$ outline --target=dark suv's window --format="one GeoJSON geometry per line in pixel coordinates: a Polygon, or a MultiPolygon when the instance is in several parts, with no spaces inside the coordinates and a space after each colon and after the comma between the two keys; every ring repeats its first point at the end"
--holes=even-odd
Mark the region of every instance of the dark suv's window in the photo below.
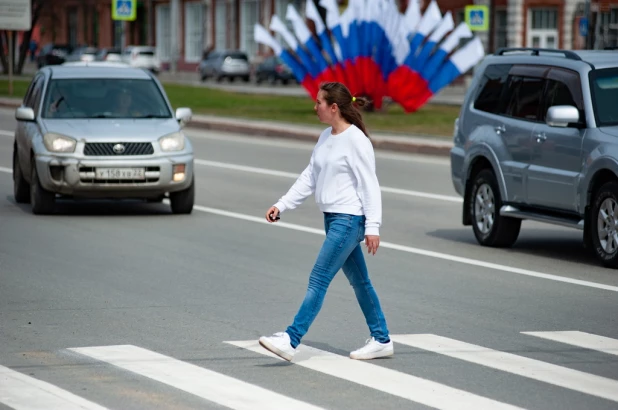
{"type": "Polygon", "coordinates": [[[607,69],[595,70],[590,72],[590,81],[592,101],[597,124],[599,126],[609,126],[618,125],[618,106],[615,101],[618,101],[618,69],[614,68],[607,69]]]}
{"type": "Polygon", "coordinates": [[[479,87],[481,90],[473,104],[476,109],[495,114],[499,112],[500,108],[501,97],[505,90],[505,86],[511,66],[508,64],[489,65],[485,71],[479,87]]]}
{"type": "Polygon", "coordinates": [[[567,105],[576,107],[580,113],[580,118],[583,123],[585,114],[583,103],[583,99],[579,74],[576,72],[560,68],[552,68],[548,74],[546,82],[545,99],[541,114],[541,120],[545,122],[546,112],[550,107],[560,105],[567,105]]]}
{"type": "Polygon", "coordinates": [[[542,98],[545,81],[543,78],[522,76],[518,75],[510,75],[508,81],[508,104],[504,112],[505,115],[532,121],[539,121],[542,102],[542,98]]]}

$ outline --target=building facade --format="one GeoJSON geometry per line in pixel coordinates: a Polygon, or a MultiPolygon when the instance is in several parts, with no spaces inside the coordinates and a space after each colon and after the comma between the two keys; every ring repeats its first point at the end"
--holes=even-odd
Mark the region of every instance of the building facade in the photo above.
{"type": "MultiPolygon", "coordinates": [[[[32,36],[42,45],[50,42],[75,45],[85,44],[100,47],[121,47],[133,44],[155,45],[163,67],[194,71],[206,50],[219,49],[239,49],[247,52],[251,60],[258,60],[271,51],[253,41],[253,27],[256,22],[268,27],[272,14],[276,14],[284,19],[287,5],[293,3],[302,15],[307,0],[138,0],[136,22],[114,22],[111,18],[111,0],[58,0],[55,5],[42,14],[32,36]]],[[[488,53],[500,47],[533,47],[577,49],[618,46],[618,0],[595,0],[591,1],[588,38],[580,35],[579,24],[584,15],[584,2],[580,0],[437,0],[442,13],[452,11],[456,24],[464,20],[464,7],[470,4],[487,5],[490,10],[490,28],[488,32],[477,32],[488,53]]],[[[408,0],[398,0],[399,9],[404,12],[408,0]]],[[[340,0],[341,7],[345,8],[347,0],[340,0]]]]}

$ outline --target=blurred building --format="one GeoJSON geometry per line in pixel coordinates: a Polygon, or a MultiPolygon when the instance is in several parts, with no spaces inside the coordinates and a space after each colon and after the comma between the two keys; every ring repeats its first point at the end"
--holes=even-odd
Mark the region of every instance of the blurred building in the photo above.
{"type": "MultiPolygon", "coordinates": [[[[257,21],[267,27],[273,14],[284,17],[287,4],[293,4],[303,13],[306,0],[137,0],[137,20],[130,22],[114,22],[111,18],[111,0],[55,0],[54,6],[41,16],[33,34],[40,45],[52,42],[60,44],[89,45],[100,47],[122,47],[127,45],[140,44],[156,46],[159,57],[165,66],[185,70],[194,70],[206,50],[217,49],[238,49],[246,51],[252,60],[271,51],[256,44],[253,38],[253,26],[257,21]]],[[[618,46],[618,0],[595,0],[590,3],[589,34],[587,38],[581,35],[579,27],[585,11],[585,2],[577,0],[437,0],[442,12],[452,11],[456,24],[464,20],[464,7],[470,4],[487,5],[490,9],[490,28],[488,32],[476,32],[484,41],[486,50],[490,52],[500,47],[538,47],[576,49],[618,46]]],[[[405,10],[408,0],[396,0],[401,10],[405,10]]],[[[343,9],[347,0],[339,1],[343,9]]]]}

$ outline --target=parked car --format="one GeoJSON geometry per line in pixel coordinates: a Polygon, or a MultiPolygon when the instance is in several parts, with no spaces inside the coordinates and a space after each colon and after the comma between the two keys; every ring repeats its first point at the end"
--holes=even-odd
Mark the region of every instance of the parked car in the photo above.
{"type": "Polygon", "coordinates": [[[54,212],[56,196],[72,198],[132,198],[158,202],[169,196],[172,212],[181,214],[192,212],[195,189],[192,145],[182,132],[182,127],[190,120],[192,113],[189,108],[177,108],[174,116],[164,89],[152,73],[137,68],[103,65],[118,63],[81,62],[82,66],[59,66],[45,67],[36,73],[26,93],[22,106],[17,109],[15,116],[18,121],[14,139],[13,164],[14,196],[17,203],[30,203],[34,214],[48,214],[54,212]]]}
{"type": "Polygon", "coordinates": [[[508,247],[515,243],[520,231],[521,221],[526,219],[556,224],[582,230],[585,245],[592,250],[603,265],[614,268],[618,267],[618,107],[618,56],[615,51],[575,51],[526,49],[500,49],[493,55],[486,57],[477,68],[455,125],[451,164],[452,179],[456,190],[463,198],[463,225],[471,225],[480,245],[508,247]]]}
{"type": "Polygon", "coordinates": [[[77,48],[76,48],[66,57],[65,62],[74,62],[78,61],[87,62],[94,61],[98,50],[96,47],[82,46],[77,48]]]}
{"type": "Polygon", "coordinates": [[[161,68],[161,64],[157,56],[155,47],[147,46],[129,46],[125,48],[122,57],[122,61],[133,67],[146,69],[156,74],[160,72],[161,68]]]}
{"type": "Polygon", "coordinates": [[[98,51],[95,57],[95,61],[122,62],[122,54],[120,48],[103,48],[98,51]]]}
{"type": "Polygon", "coordinates": [[[204,81],[211,76],[217,81],[227,78],[231,81],[237,78],[241,78],[244,82],[249,82],[250,78],[250,66],[247,54],[241,51],[229,50],[218,51],[216,50],[207,54],[200,63],[197,69],[201,80],[204,81]]]}
{"type": "Polygon", "coordinates": [[[264,81],[266,81],[270,84],[274,84],[278,81],[285,85],[292,81],[296,81],[296,80],[290,68],[277,56],[269,56],[262,63],[258,65],[255,71],[255,81],[259,84],[264,81]]]}
{"type": "Polygon", "coordinates": [[[67,56],[72,52],[73,48],[72,46],[64,44],[55,44],[51,43],[43,46],[36,59],[38,68],[50,65],[59,65],[65,62],[67,56]]]}

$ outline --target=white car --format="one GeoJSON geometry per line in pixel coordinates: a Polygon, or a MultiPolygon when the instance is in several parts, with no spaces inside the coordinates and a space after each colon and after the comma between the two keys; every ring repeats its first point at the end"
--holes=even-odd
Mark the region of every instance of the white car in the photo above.
{"type": "Polygon", "coordinates": [[[122,61],[130,66],[149,70],[156,74],[160,72],[161,68],[161,64],[157,56],[155,47],[147,46],[127,46],[122,55],[122,61]]]}
{"type": "Polygon", "coordinates": [[[13,153],[14,196],[17,203],[30,203],[34,214],[48,214],[54,212],[56,197],[75,198],[140,199],[152,202],[169,198],[172,212],[179,214],[191,213],[194,205],[195,185],[193,169],[194,159],[192,145],[182,132],[183,126],[191,119],[192,113],[189,108],[178,108],[174,114],[162,86],[153,74],[142,69],[89,63],[79,66],[46,66],[35,74],[24,99],[23,105],[16,110],[17,125],[13,153]]]}

